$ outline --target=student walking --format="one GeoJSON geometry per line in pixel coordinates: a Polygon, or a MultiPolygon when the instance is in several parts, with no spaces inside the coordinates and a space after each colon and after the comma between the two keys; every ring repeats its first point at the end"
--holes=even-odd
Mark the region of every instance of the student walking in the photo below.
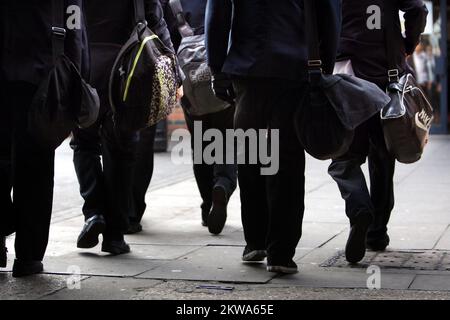
{"type": "MultiPolygon", "coordinates": [[[[345,251],[347,260],[352,263],[357,263],[364,257],[366,248],[376,251],[383,251],[389,245],[390,239],[387,232],[387,225],[394,206],[394,186],[393,181],[395,166],[395,159],[387,150],[382,129],[380,116],[376,115],[356,129],[354,141],[347,154],[333,161],[329,168],[329,173],[337,183],[346,204],[346,213],[350,220],[351,228],[345,251]],[[361,166],[368,159],[370,178],[370,192],[367,184],[361,166]]],[[[350,72],[359,77],[377,84],[381,89],[385,90],[389,81],[388,73],[389,65],[386,48],[393,45],[386,42],[385,32],[394,32],[399,44],[400,49],[397,54],[397,63],[400,73],[407,72],[405,58],[413,53],[426,24],[427,9],[421,0],[343,0],[343,28],[340,41],[338,60],[336,67],[336,72],[350,72]],[[406,37],[402,36],[398,11],[404,11],[406,37]],[[386,15],[392,15],[395,26],[394,30],[387,29],[386,15]],[[383,18],[380,27],[369,28],[368,18],[376,21],[383,18]],[[378,17],[367,13],[369,7],[381,9],[378,17]],[[395,12],[387,12],[386,1],[391,1],[395,12]]]]}
{"type": "MultiPolygon", "coordinates": [[[[52,46],[53,8],[51,0],[27,1],[3,0],[0,5],[0,69],[1,87],[4,91],[0,103],[0,211],[1,215],[0,234],[0,267],[6,267],[5,236],[16,233],[15,244],[16,257],[13,268],[13,277],[19,277],[39,273],[44,270],[42,262],[48,242],[53,197],[54,177],[54,150],[39,143],[29,130],[28,119],[31,104],[39,86],[44,80],[52,66],[52,46]]],[[[84,21],[82,15],[79,20],[81,28],[66,28],[64,46],[65,54],[85,77],[88,72],[89,62],[84,21]]],[[[82,0],[65,0],[61,16],[64,15],[68,6],[75,6],[83,12],[82,0]]]]}
{"type": "MultiPolygon", "coordinates": [[[[233,164],[222,163],[208,164],[203,162],[193,164],[195,178],[203,201],[201,208],[202,225],[208,228],[211,234],[220,234],[225,226],[227,215],[227,204],[237,186],[237,166],[233,164]]],[[[198,110],[197,101],[193,101],[188,98],[194,95],[192,87],[186,87],[181,103],[188,128],[191,134],[191,146],[194,153],[194,136],[199,135],[203,136],[204,132],[211,129],[219,129],[225,138],[226,129],[232,129],[235,109],[232,103],[224,103],[216,98],[217,101],[211,100],[204,96],[198,95],[197,99],[206,99],[212,104],[200,113],[198,110]],[[195,132],[195,123],[201,123],[201,132],[195,132]],[[217,109],[215,105],[221,105],[217,109]]],[[[207,0],[161,0],[165,9],[165,15],[175,48],[178,52],[184,37],[204,35],[205,30],[204,25],[207,0]]],[[[200,66],[193,70],[204,76],[201,62],[206,66],[206,54],[202,47],[197,49],[198,57],[192,64],[200,66]]],[[[207,144],[203,143],[201,150],[202,154],[207,144]]],[[[211,71],[206,70],[209,76],[211,71]]],[[[226,149],[222,153],[226,155],[226,149]]]]}
{"type": "MultiPolygon", "coordinates": [[[[297,266],[293,260],[297,245],[301,237],[304,208],[305,179],[304,175],[305,163],[305,153],[295,134],[293,116],[307,87],[307,47],[303,0],[267,1],[248,0],[242,1],[220,0],[210,0],[207,7],[206,24],[207,46],[209,64],[214,75],[213,86],[219,98],[232,101],[236,95],[235,129],[279,129],[279,171],[275,175],[267,176],[261,175],[261,163],[255,165],[247,164],[240,165],[238,170],[242,207],[241,212],[245,238],[247,245],[243,253],[243,262],[263,261],[267,254],[267,269],[272,272],[293,273],[297,272],[297,266]]],[[[336,48],[340,27],[340,0],[315,0],[321,13],[319,18],[321,47],[325,73],[332,73],[336,54],[336,48]]]]}
{"type": "MultiPolygon", "coordinates": [[[[92,62],[92,69],[91,76],[93,85],[97,87],[101,101],[101,115],[95,125],[88,129],[74,130],[71,145],[74,151],[74,163],[80,185],[80,191],[85,201],[83,208],[83,213],[85,217],[85,224],[78,238],[77,244],[78,248],[94,248],[98,243],[99,234],[103,234],[102,251],[114,254],[128,253],[130,249],[124,238],[124,233],[128,233],[130,228],[130,212],[132,208],[133,194],[133,180],[136,162],[136,151],[141,139],[145,139],[145,135],[138,132],[121,132],[114,127],[111,108],[108,96],[108,86],[110,74],[115,60],[121,48],[126,42],[135,26],[134,5],[133,0],[119,0],[113,1],[98,0],[86,2],[86,11],[91,48],[92,62]]],[[[145,0],[146,19],[149,27],[164,43],[167,47],[172,48],[170,37],[166,24],[163,18],[163,12],[159,0],[145,0]]]]}

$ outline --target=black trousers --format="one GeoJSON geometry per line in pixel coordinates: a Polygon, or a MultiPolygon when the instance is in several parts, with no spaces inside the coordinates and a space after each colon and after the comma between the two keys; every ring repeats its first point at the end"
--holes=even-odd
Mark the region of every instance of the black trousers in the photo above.
{"type": "Polygon", "coordinates": [[[367,240],[374,241],[386,234],[387,230],[387,226],[394,204],[394,187],[393,180],[395,168],[395,159],[388,153],[385,143],[379,115],[376,115],[358,128],[355,133],[355,139],[348,153],[342,157],[333,161],[329,168],[329,173],[337,183],[346,204],[346,213],[351,222],[360,214],[371,214],[374,220],[369,230],[367,240]],[[369,190],[361,166],[368,159],[370,178],[370,192],[369,190]]]}
{"type": "Polygon", "coordinates": [[[78,129],[74,131],[71,146],[74,151],[74,164],[80,187],[80,193],[84,200],[83,213],[86,220],[97,214],[102,214],[105,218],[107,226],[104,236],[108,239],[115,240],[123,240],[123,233],[129,228],[129,215],[132,205],[132,188],[136,149],[139,139],[138,133],[122,133],[115,130],[113,124],[105,88],[105,90],[99,90],[102,107],[102,113],[96,124],[89,129],[78,129]]]}
{"type": "Polygon", "coordinates": [[[27,116],[30,105],[37,88],[30,84],[22,82],[5,84],[5,96],[0,106],[0,213],[1,217],[0,236],[6,236],[16,231],[15,250],[17,259],[28,261],[42,261],[47,247],[53,200],[54,174],[54,151],[43,147],[36,143],[33,137],[28,131],[27,116]],[[13,197],[11,200],[11,190],[13,190],[13,197]]]}
{"type": "Polygon", "coordinates": [[[151,127],[144,129],[139,132],[139,141],[136,149],[134,174],[132,190],[132,202],[129,214],[130,223],[138,223],[141,221],[147,207],[145,199],[146,194],[150,185],[154,169],[154,147],[156,131],[156,125],[151,127]]]}
{"type": "Polygon", "coordinates": [[[267,249],[269,262],[285,263],[294,257],[296,248],[301,237],[304,211],[305,176],[305,153],[296,136],[294,128],[293,116],[297,106],[304,92],[304,84],[281,80],[249,79],[240,79],[233,82],[237,96],[236,105],[235,128],[244,130],[251,129],[279,129],[279,170],[277,174],[266,176],[261,175],[261,164],[251,165],[252,164],[239,165],[239,182],[241,193],[242,220],[245,238],[248,246],[253,249],[267,249]]]}
{"type": "MultiPolygon", "coordinates": [[[[223,186],[229,199],[232,195],[237,187],[237,165],[233,164],[226,164],[224,160],[224,164],[216,164],[194,163],[193,168],[197,185],[203,202],[201,206],[202,210],[210,211],[212,204],[212,192],[215,186],[223,186]]],[[[204,132],[210,129],[217,129],[225,136],[227,129],[233,129],[233,123],[234,119],[235,107],[230,107],[222,111],[210,114],[199,116],[194,116],[189,114],[185,111],[185,117],[188,128],[191,134],[191,147],[194,151],[194,134],[203,136],[204,132]],[[194,133],[194,123],[198,121],[202,123],[202,132],[194,133]]],[[[205,149],[209,142],[202,142],[202,154],[205,149]]],[[[190,103],[185,99],[183,99],[183,104],[190,103]]],[[[222,153],[226,155],[226,149],[222,153]]],[[[189,108],[183,108],[185,110],[189,108]]]]}

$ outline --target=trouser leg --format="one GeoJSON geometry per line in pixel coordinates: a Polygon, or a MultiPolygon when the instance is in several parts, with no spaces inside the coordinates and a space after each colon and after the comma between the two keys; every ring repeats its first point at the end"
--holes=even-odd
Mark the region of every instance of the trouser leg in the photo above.
{"type": "Polygon", "coordinates": [[[146,205],[145,198],[152,179],[154,167],[154,146],[156,130],[156,124],[155,126],[144,129],[139,132],[139,141],[136,150],[136,156],[134,172],[132,196],[132,207],[130,211],[130,222],[137,223],[141,221],[146,209],[146,205]]]}
{"type": "Polygon", "coordinates": [[[108,240],[122,240],[124,232],[128,231],[129,225],[129,211],[131,207],[132,197],[132,186],[135,162],[135,155],[138,138],[138,133],[118,134],[115,130],[110,115],[104,121],[101,134],[102,138],[102,150],[104,167],[105,185],[105,195],[107,206],[105,217],[107,226],[104,235],[108,240]]]}
{"type": "Polygon", "coordinates": [[[370,149],[368,159],[371,186],[370,190],[371,198],[374,208],[374,219],[368,234],[368,241],[377,240],[384,236],[387,232],[387,227],[394,204],[394,183],[393,181],[395,169],[395,159],[388,151],[385,142],[380,120],[378,116],[370,120],[370,149]]]}
{"type": "Polygon", "coordinates": [[[16,220],[16,237],[15,246],[17,259],[24,261],[42,261],[48,242],[53,197],[54,177],[54,151],[38,145],[28,132],[27,119],[28,110],[36,90],[34,86],[23,83],[8,86],[11,106],[14,113],[14,124],[12,154],[12,176],[14,212],[16,220]]]}
{"type": "Polygon", "coordinates": [[[268,235],[268,263],[289,262],[295,255],[295,251],[302,234],[302,225],[304,212],[305,180],[305,153],[296,135],[293,121],[295,111],[304,91],[302,86],[286,83],[273,86],[271,93],[273,100],[269,121],[269,129],[274,130],[279,130],[279,141],[275,140],[272,134],[271,144],[279,144],[279,169],[277,173],[268,175],[266,179],[270,221],[268,235]]]}
{"type": "Polygon", "coordinates": [[[101,214],[105,214],[104,183],[104,178],[101,157],[100,124],[103,119],[99,119],[96,124],[89,128],[85,129],[76,128],[73,132],[73,137],[70,144],[74,152],[73,161],[80,188],[80,193],[84,200],[83,209],[82,209],[86,220],[95,215],[101,214]]]}
{"type": "Polygon", "coordinates": [[[355,131],[355,138],[347,154],[337,159],[333,160],[329,168],[329,173],[336,182],[340,190],[342,197],[345,201],[346,207],[346,213],[352,223],[357,218],[359,214],[369,214],[373,215],[373,207],[372,202],[364,174],[361,167],[367,157],[368,139],[368,131],[367,124],[363,124],[355,131]]]}

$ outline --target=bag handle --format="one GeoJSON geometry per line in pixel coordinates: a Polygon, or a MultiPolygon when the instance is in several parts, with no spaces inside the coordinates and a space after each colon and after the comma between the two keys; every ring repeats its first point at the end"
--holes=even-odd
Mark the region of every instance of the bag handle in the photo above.
{"type": "Polygon", "coordinates": [[[55,65],[57,60],[65,51],[65,44],[66,32],[64,18],[65,18],[64,7],[64,0],[52,0],[52,44],[53,62],[55,65]]]}
{"type": "Polygon", "coordinates": [[[172,12],[176,19],[180,35],[184,38],[185,37],[189,37],[194,35],[194,31],[192,27],[190,26],[185,17],[182,5],[180,0],[170,0],[169,2],[172,12]]]}
{"type": "Polygon", "coordinates": [[[318,80],[318,77],[322,75],[322,71],[323,63],[320,56],[319,35],[317,17],[316,0],[304,0],[305,14],[305,18],[307,34],[308,46],[308,72],[311,80],[318,80]]]}
{"type": "Polygon", "coordinates": [[[398,9],[394,6],[394,1],[390,0],[384,0],[384,11],[385,23],[384,30],[386,46],[386,51],[388,63],[388,75],[389,83],[395,83],[400,81],[400,75],[399,68],[397,62],[397,55],[400,49],[398,42],[398,38],[395,37],[395,15],[398,14],[398,9]]]}
{"type": "Polygon", "coordinates": [[[137,24],[142,23],[147,24],[146,20],[145,9],[145,5],[144,0],[134,0],[134,16],[136,25],[139,25],[137,24]]]}

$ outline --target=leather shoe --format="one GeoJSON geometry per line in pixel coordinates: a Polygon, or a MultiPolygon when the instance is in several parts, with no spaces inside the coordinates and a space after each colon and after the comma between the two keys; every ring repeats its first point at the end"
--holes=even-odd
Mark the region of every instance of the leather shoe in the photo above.
{"type": "Polygon", "coordinates": [[[86,221],[80,234],[77,241],[77,248],[88,249],[93,248],[99,243],[98,236],[103,233],[106,227],[106,223],[104,217],[101,215],[95,215],[86,221]]]}
{"type": "Polygon", "coordinates": [[[123,234],[129,235],[136,234],[142,232],[143,229],[141,224],[138,222],[131,222],[129,225],[128,230],[123,234]]]}
{"type": "Polygon", "coordinates": [[[15,278],[28,276],[41,273],[43,270],[43,265],[41,261],[24,261],[17,259],[14,261],[13,270],[13,274],[12,274],[15,278]]]}
{"type": "Polygon", "coordinates": [[[208,229],[211,234],[217,235],[221,233],[225,225],[227,217],[227,207],[228,199],[226,191],[221,185],[214,187],[212,196],[213,200],[213,205],[207,221],[208,229]]]}
{"type": "Polygon", "coordinates": [[[119,255],[128,253],[131,251],[129,245],[123,240],[104,240],[102,244],[102,251],[105,252],[109,253],[113,255],[119,255]]]}
{"type": "Polygon", "coordinates": [[[6,237],[0,237],[0,268],[5,268],[7,265],[7,251],[8,253],[6,246],[6,237]]]}
{"type": "Polygon", "coordinates": [[[388,234],[384,234],[383,236],[379,238],[374,240],[375,239],[367,240],[366,243],[367,249],[378,252],[383,251],[385,251],[390,242],[390,238],[389,238],[388,234]]]}
{"type": "Polygon", "coordinates": [[[345,251],[346,259],[350,264],[355,264],[359,262],[364,258],[366,250],[366,241],[367,233],[372,221],[372,216],[368,213],[361,213],[351,222],[352,224],[348,240],[346,246],[345,251]]]}

